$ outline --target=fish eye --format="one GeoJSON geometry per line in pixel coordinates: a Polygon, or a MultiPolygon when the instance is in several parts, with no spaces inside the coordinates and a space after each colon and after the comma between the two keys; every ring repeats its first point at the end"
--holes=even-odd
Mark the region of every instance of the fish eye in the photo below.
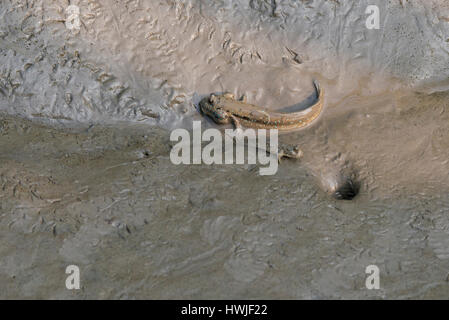
{"type": "Polygon", "coordinates": [[[213,94],[212,94],[209,99],[209,102],[212,103],[216,102],[217,100],[217,96],[216,96],[213,94]]]}

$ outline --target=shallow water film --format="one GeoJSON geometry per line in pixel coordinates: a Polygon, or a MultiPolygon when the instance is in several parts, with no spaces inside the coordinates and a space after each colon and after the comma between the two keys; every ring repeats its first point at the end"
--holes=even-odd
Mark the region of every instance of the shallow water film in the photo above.
{"type": "MultiPolygon", "coordinates": [[[[448,299],[449,293],[449,2],[441,0],[339,0],[126,0],[1,0],[0,5],[0,289],[1,299],[448,299]],[[170,137],[180,131],[195,139],[194,121],[207,133],[232,127],[234,119],[266,125],[279,113],[306,114],[315,101],[314,80],[322,87],[324,99],[319,117],[300,129],[279,132],[279,145],[293,146],[294,157],[279,160],[274,174],[260,175],[261,163],[208,163],[200,156],[199,163],[176,164],[172,157],[178,143],[170,137]],[[67,266],[75,266],[80,272],[79,289],[70,288],[67,266]],[[233,93],[233,103],[213,103],[210,94],[233,93]],[[225,126],[212,121],[223,110],[234,114],[225,126]],[[214,112],[203,114],[199,101],[207,101],[214,112]]],[[[204,152],[208,141],[199,141],[204,152]]]]}

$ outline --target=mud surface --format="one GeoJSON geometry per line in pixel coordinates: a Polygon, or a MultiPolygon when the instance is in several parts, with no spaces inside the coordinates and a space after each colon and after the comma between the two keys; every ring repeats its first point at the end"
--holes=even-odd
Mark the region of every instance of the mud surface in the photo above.
{"type": "MultiPolygon", "coordinates": [[[[0,3],[0,275],[0,298],[154,298],[300,299],[345,298],[448,298],[449,265],[449,102],[447,90],[449,35],[449,7],[442,1],[378,1],[381,12],[381,30],[367,30],[365,25],[367,1],[70,1],[81,9],[81,30],[74,32],[65,25],[67,1],[7,1],[0,3]],[[173,128],[191,128],[192,120],[202,120],[195,107],[201,97],[212,92],[230,91],[239,96],[245,92],[249,102],[275,109],[294,106],[313,92],[312,79],[318,79],[326,91],[325,112],[310,128],[281,136],[281,142],[301,145],[305,157],[299,161],[284,160],[275,176],[261,176],[253,165],[174,165],[170,160],[170,133],[173,128]],[[334,199],[330,194],[344,172],[355,173],[360,193],[351,201],[334,199]],[[381,274],[381,290],[365,289],[365,267],[377,264],[381,274]],[[67,290],[65,268],[73,263],[81,269],[81,290],[67,290]]],[[[216,126],[203,120],[204,128],[216,126]]]]}

